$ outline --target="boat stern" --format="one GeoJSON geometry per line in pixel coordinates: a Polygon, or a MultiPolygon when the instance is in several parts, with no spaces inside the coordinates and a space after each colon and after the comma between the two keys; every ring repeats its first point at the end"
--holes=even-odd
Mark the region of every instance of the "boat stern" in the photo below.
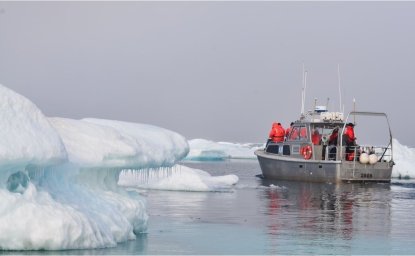
{"type": "Polygon", "coordinates": [[[341,180],[349,182],[380,182],[391,182],[391,176],[392,172],[393,162],[383,161],[385,162],[378,162],[375,164],[363,164],[358,161],[343,161],[341,165],[342,170],[341,175],[341,180]]]}

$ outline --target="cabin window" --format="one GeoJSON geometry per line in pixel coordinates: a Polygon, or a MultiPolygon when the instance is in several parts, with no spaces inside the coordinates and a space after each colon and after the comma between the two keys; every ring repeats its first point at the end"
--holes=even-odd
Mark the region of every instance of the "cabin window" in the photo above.
{"type": "Polygon", "coordinates": [[[290,141],[297,141],[306,140],[308,139],[308,135],[307,128],[306,126],[294,126],[289,135],[287,140],[290,141]]]}
{"type": "Polygon", "coordinates": [[[323,128],[321,127],[313,127],[311,133],[311,140],[314,146],[315,145],[320,145],[321,143],[323,131],[323,128]]]}
{"type": "Polygon", "coordinates": [[[279,145],[271,144],[269,144],[266,150],[266,152],[271,153],[278,154],[279,152],[279,145]]]}
{"type": "Polygon", "coordinates": [[[283,155],[290,155],[290,146],[288,145],[284,145],[283,148],[283,155]]]}
{"type": "Polygon", "coordinates": [[[313,126],[311,130],[312,135],[311,135],[313,143],[313,144],[317,145],[315,143],[316,139],[315,141],[317,135],[319,136],[320,140],[319,144],[328,145],[337,145],[337,141],[338,134],[337,136],[339,128],[338,126],[334,127],[330,126],[313,126]],[[337,129],[335,133],[334,129],[337,129]]]}
{"type": "Polygon", "coordinates": [[[305,126],[302,126],[300,129],[300,140],[307,140],[308,136],[307,129],[305,126]]]}

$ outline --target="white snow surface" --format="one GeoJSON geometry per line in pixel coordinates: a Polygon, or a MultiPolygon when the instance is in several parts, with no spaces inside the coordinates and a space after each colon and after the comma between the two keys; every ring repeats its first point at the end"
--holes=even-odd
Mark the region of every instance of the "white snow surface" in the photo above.
{"type": "Polygon", "coordinates": [[[208,140],[202,139],[194,139],[188,141],[190,149],[189,153],[185,159],[188,160],[201,161],[222,160],[231,158],[236,159],[255,159],[256,157],[254,154],[255,150],[259,149],[264,147],[264,144],[256,143],[248,143],[240,144],[242,143],[220,142],[216,142],[208,140]]]}
{"type": "Polygon", "coordinates": [[[153,126],[98,119],[75,120],[62,118],[47,118],[31,101],[7,88],[0,85],[0,130],[0,248],[6,250],[47,250],[97,248],[113,246],[120,242],[135,238],[135,233],[146,231],[147,217],[144,198],[137,194],[132,196],[117,184],[120,172],[127,168],[150,168],[171,167],[188,153],[188,145],[186,140],[176,133],[153,126]]]}
{"type": "Polygon", "coordinates": [[[397,139],[393,139],[393,161],[395,162],[395,166],[393,167],[392,176],[394,178],[400,178],[415,179],[415,148],[410,148],[407,146],[401,144],[397,139]]]}
{"type": "Polygon", "coordinates": [[[151,170],[148,172],[136,172],[129,170],[125,170],[120,176],[119,184],[123,186],[132,187],[136,187],[145,189],[166,190],[193,191],[229,191],[237,183],[239,179],[236,175],[212,176],[208,173],[202,170],[192,168],[181,165],[176,165],[171,168],[162,169],[157,172],[152,172],[151,170]]]}
{"type": "Polygon", "coordinates": [[[0,156],[0,166],[17,167],[24,166],[28,164],[47,165],[58,163],[66,160],[66,153],[65,148],[59,135],[51,125],[43,114],[32,102],[21,95],[1,85],[0,86],[0,156]]]}
{"type": "Polygon", "coordinates": [[[50,118],[49,120],[61,136],[66,148],[68,155],[70,161],[79,165],[89,167],[106,167],[133,168],[137,169],[164,166],[171,166],[175,164],[177,160],[181,159],[187,155],[188,151],[188,147],[186,139],[181,135],[165,129],[149,125],[110,120],[96,119],[90,119],[76,120],[64,118],[50,118]]]}
{"type": "Polygon", "coordinates": [[[129,139],[129,143],[135,148],[135,153],[130,160],[125,162],[123,166],[128,166],[138,168],[146,168],[164,166],[172,166],[180,159],[184,158],[189,153],[189,147],[186,139],[182,136],[176,133],[166,129],[150,125],[125,122],[119,121],[87,118],[82,120],[90,123],[109,127],[116,130],[124,137],[129,139]]]}

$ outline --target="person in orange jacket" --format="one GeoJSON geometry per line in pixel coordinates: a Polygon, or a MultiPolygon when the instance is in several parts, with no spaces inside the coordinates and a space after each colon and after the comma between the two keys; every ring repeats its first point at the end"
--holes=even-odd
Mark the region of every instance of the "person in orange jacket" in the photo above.
{"type": "MultiPolygon", "coordinates": [[[[328,140],[328,145],[331,146],[329,150],[328,157],[329,160],[336,160],[337,154],[338,137],[339,131],[339,127],[335,127],[332,131],[332,132],[328,140]]],[[[325,147],[323,150],[323,155],[325,155],[325,147]]]]}
{"type": "Polygon", "coordinates": [[[282,123],[273,123],[272,129],[271,130],[269,134],[269,139],[273,141],[274,142],[283,142],[284,140],[285,135],[285,131],[281,124],[282,123]]]}
{"type": "Polygon", "coordinates": [[[285,134],[285,135],[288,139],[288,137],[293,127],[294,123],[295,122],[291,122],[290,125],[291,126],[287,128],[285,134]]]}
{"type": "Polygon", "coordinates": [[[353,161],[355,158],[355,154],[356,138],[354,132],[354,124],[352,123],[347,123],[345,129],[343,136],[343,141],[345,142],[346,148],[346,159],[349,161],[353,161]]]}
{"type": "Polygon", "coordinates": [[[335,127],[332,132],[329,138],[329,145],[332,145],[337,146],[338,142],[338,135],[339,127],[335,127]]]}
{"type": "Polygon", "coordinates": [[[355,146],[356,144],[356,138],[354,132],[354,124],[352,123],[348,123],[345,128],[345,130],[343,139],[345,140],[345,144],[348,146],[355,146]]]}
{"type": "Polygon", "coordinates": [[[314,131],[312,135],[312,142],[314,145],[318,145],[320,144],[321,136],[318,130],[319,129],[314,129],[314,131]]]}
{"type": "Polygon", "coordinates": [[[307,128],[305,127],[301,127],[300,130],[300,138],[302,139],[306,139],[308,138],[307,133],[307,128]]]}

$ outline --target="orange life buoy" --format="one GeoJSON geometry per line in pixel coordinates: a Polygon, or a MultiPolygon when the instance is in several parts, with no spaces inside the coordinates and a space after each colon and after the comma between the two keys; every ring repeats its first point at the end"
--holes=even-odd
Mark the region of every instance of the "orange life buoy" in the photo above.
{"type": "Polygon", "coordinates": [[[309,160],[307,159],[311,159],[312,155],[312,149],[311,145],[307,145],[300,148],[302,149],[300,151],[304,158],[304,159],[309,160]]]}

